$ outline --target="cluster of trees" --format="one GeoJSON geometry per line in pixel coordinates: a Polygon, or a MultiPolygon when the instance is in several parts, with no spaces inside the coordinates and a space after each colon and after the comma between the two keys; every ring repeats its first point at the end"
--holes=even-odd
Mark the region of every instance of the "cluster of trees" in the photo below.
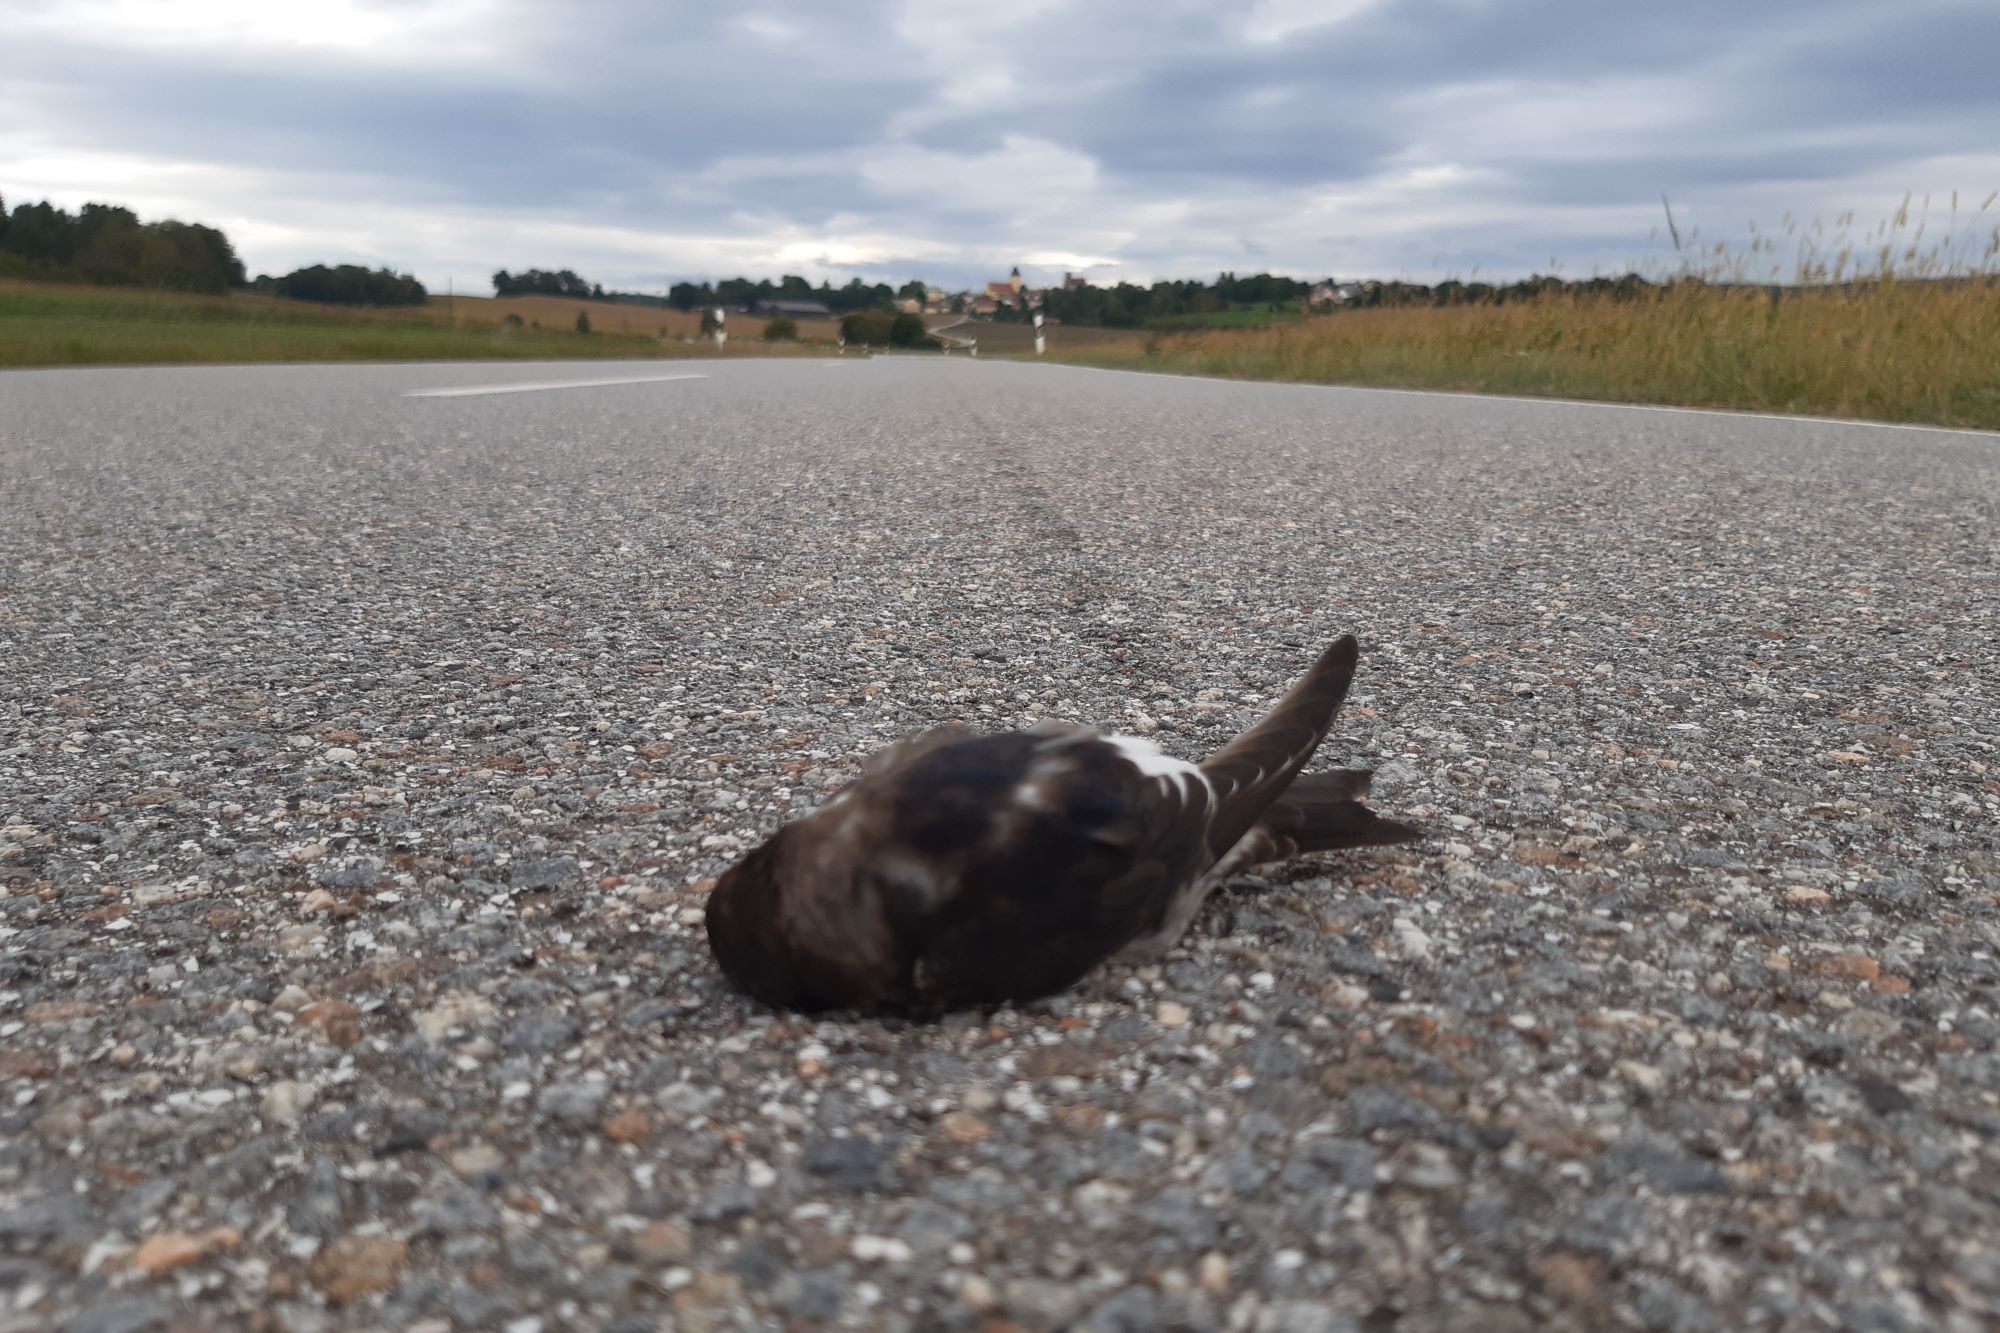
{"type": "Polygon", "coordinates": [[[922,316],[910,313],[894,313],[888,310],[871,309],[849,313],[841,320],[841,337],[847,343],[874,346],[933,347],[937,341],[928,334],[922,316]]]}
{"type": "Polygon", "coordinates": [[[210,226],[167,220],[145,223],[130,208],[90,202],[73,214],[46,201],[18,204],[10,211],[0,199],[0,275],[215,294],[250,286],[256,291],[299,300],[352,305],[412,305],[427,300],[426,288],[412,276],[353,265],[313,265],[279,277],[261,276],[247,283],[244,266],[224,233],[210,226]]]}
{"type": "Polygon", "coordinates": [[[425,304],[429,296],[426,287],[411,275],[396,273],[386,267],[372,270],[358,265],[346,264],[335,266],[313,265],[276,278],[261,274],[251,286],[260,293],[304,301],[357,306],[397,306],[425,304]]]}
{"type": "Polygon", "coordinates": [[[736,277],[711,284],[682,282],[671,285],[666,303],[683,312],[704,306],[749,307],[763,300],[785,300],[818,301],[836,313],[874,309],[888,309],[899,295],[922,297],[926,289],[922,282],[913,280],[897,290],[885,283],[867,284],[858,276],[840,288],[824,281],[816,287],[799,275],[785,275],[777,281],[736,277]]]}
{"type": "Polygon", "coordinates": [[[511,274],[505,270],[494,272],[492,281],[497,297],[540,295],[588,299],[608,299],[601,285],[588,282],[569,269],[552,271],[537,269],[530,269],[518,274],[511,274]]]}
{"type": "Polygon", "coordinates": [[[818,301],[836,313],[891,307],[897,296],[924,296],[925,284],[914,280],[897,289],[883,283],[869,284],[857,277],[841,288],[824,281],[816,287],[798,275],[786,275],[777,281],[739,277],[713,282],[681,282],[673,284],[664,298],[641,293],[609,291],[569,270],[530,269],[516,274],[501,269],[492,276],[497,296],[546,295],[669,307],[686,312],[705,307],[750,308],[767,299],[818,301]]]}
{"type": "MultiPolygon", "coordinates": [[[[1270,307],[1306,300],[1311,284],[1296,279],[1264,273],[1242,277],[1224,272],[1212,284],[1194,280],[1165,280],[1145,286],[1122,282],[1109,287],[1087,286],[1052,288],[1044,296],[1043,314],[1065,323],[1102,325],[1112,327],[1140,327],[1157,320],[1214,313],[1242,307],[1270,307]]],[[[1026,317],[1017,310],[1011,317],[1026,317]]]]}
{"type": "Polygon", "coordinates": [[[132,210],[108,204],[87,203],[74,215],[47,202],[18,204],[10,213],[0,199],[0,274],[47,280],[138,286],[181,291],[219,293],[244,284],[244,268],[227,237],[215,228],[169,220],[143,224],[132,210]]]}

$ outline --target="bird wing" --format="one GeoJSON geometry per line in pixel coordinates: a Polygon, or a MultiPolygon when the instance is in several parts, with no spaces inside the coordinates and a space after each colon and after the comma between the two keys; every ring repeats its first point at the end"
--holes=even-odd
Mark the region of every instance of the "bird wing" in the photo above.
{"type": "Polygon", "coordinates": [[[1208,830],[1208,846],[1213,860],[1220,860],[1259,820],[1269,806],[1284,793],[1323,740],[1347,693],[1358,661],[1358,643],[1351,634],[1338,639],[1267,716],[1199,766],[1213,787],[1218,808],[1208,830]]]}

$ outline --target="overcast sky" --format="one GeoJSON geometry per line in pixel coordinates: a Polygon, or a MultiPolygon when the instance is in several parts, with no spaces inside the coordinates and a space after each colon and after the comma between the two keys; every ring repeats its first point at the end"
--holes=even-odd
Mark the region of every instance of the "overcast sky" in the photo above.
{"type": "Polygon", "coordinates": [[[322,260],[384,264],[481,292],[494,268],[571,267],[608,286],[655,289],[683,277],[806,275],[973,284],[1020,264],[1031,281],[1086,267],[1098,281],[1270,270],[1306,277],[1513,277],[1552,266],[1576,276],[1664,260],[1661,194],[1710,240],[1856,210],[1865,225],[1930,192],[1939,226],[1953,190],[1972,208],[2000,184],[2000,4],[1992,0],[1687,0],[1658,8],[1609,0],[1104,0],[815,0],[811,3],[444,0],[0,0],[0,197],[111,202],[224,227],[255,274],[322,260]]]}

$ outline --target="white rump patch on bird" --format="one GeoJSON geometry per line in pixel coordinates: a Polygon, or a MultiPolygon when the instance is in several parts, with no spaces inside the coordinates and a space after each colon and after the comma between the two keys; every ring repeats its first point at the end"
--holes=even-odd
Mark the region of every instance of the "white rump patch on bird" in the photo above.
{"type": "Polygon", "coordinates": [[[927,908],[935,906],[943,897],[945,886],[928,860],[894,848],[879,850],[872,861],[872,868],[884,883],[900,889],[927,908]]]}
{"type": "Polygon", "coordinates": [[[1039,782],[1032,777],[1017,785],[1013,792],[1013,802],[1020,807],[1038,813],[1046,813],[1052,809],[1045,792],[1039,782]]]}
{"type": "Polygon", "coordinates": [[[1162,754],[1153,742],[1142,738],[1116,735],[1103,738],[1105,742],[1113,747],[1144,776],[1160,779],[1188,791],[1196,785],[1210,789],[1209,780],[1197,765],[1162,754]]]}

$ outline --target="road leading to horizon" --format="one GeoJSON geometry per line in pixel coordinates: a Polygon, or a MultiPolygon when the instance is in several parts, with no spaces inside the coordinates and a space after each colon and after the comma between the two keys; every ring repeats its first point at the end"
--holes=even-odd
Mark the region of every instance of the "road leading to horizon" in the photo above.
{"type": "Polygon", "coordinates": [[[914,1327],[1348,1329],[1982,1328],[2000,1307],[1999,698],[1993,668],[2000,440],[1992,436],[1542,402],[1201,381],[1002,362],[894,360],[140,369],[0,373],[0,1237],[13,1325],[135,1330],[272,1312],[278,1327],[914,1327]],[[1335,634],[1363,638],[1357,688],[1319,763],[1377,767],[1376,803],[1428,830],[1424,843],[1310,861],[1235,882],[1161,967],[1102,973],[1053,1003],[928,1026],[769,1015],[720,986],[699,925],[708,879],[894,735],[956,718],[997,729],[1053,716],[1139,733],[1195,758],[1259,713],[1335,634]]]}

